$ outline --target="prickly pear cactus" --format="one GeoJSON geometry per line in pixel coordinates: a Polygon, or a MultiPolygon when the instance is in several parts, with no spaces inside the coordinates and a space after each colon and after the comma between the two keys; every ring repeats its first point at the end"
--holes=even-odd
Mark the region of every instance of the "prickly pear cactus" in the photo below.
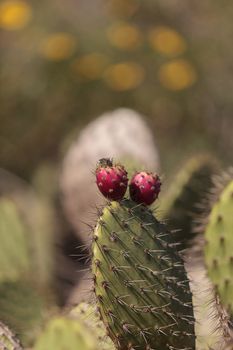
{"type": "Polygon", "coordinates": [[[209,221],[205,231],[205,261],[209,276],[216,288],[218,294],[223,305],[233,314],[233,180],[223,190],[218,200],[213,207],[209,217],[209,221]]]}
{"type": "Polygon", "coordinates": [[[203,156],[201,155],[190,159],[177,174],[174,180],[172,179],[171,184],[164,196],[162,194],[160,209],[161,217],[169,220],[169,224],[171,228],[178,229],[175,235],[176,241],[181,243],[181,248],[186,248],[187,244],[194,238],[195,234],[193,227],[193,218],[200,214],[202,210],[199,205],[210,189],[213,185],[212,176],[216,173],[218,168],[216,160],[212,157],[207,155],[203,156]]]}
{"type": "Polygon", "coordinates": [[[192,303],[192,297],[183,263],[177,252],[170,233],[165,226],[155,219],[151,211],[142,205],[137,205],[131,201],[126,199],[120,202],[112,202],[104,208],[102,216],[98,220],[93,239],[93,248],[92,269],[94,277],[95,292],[101,316],[109,334],[118,349],[135,349],[142,350],[149,349],[168,350],[195,349],[194,322],[192,303]]]}
{"type": "Polygon", "coordinates": [[[91,333],[98,339],[99,347],[103,350],[113,350],[115,349],[114,345],[112,341],[106,334],[106,330],[102,321],[100,320],[99,315],[97,311],[96,305],[93,305],[83,302],[76,307],[72,310],[71,315],[72,316],[79,319],[85,323],[91,333]]]}
{"type": "Polygon", "coordinates": [[[99,350],[98,342],[87,327],[80,321],[72,319],[65,317],[58,317],[51,320],[47,325],[43,333],[39,336],[33,349],[36,350],[50,350],[54,349],[59,350],[99,350]]]}
{"type": "Polygon", "coordinates": [[[16,337],[7,326],[0,322],[0,349],[3,350],[22,350],[22,348],[19,341],[16,337]]]}

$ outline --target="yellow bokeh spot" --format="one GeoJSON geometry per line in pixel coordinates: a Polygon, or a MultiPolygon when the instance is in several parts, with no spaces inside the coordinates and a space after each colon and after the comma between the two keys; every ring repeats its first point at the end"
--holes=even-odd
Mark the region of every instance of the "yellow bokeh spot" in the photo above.
{"type": "Polygon", "coordinates": [[[5,1],[0,4],[0,27],[6,30],[18,30],[26,26],[31,18],[32,16],[32,10],[29,4],[23,1],[13,1],[8,0],[10,1],[5,1]]]}
{"type": "Polygon", "coordinates": [[[104,77],[104,79],[108,86],[114,90],[119,91],[125,91],[133,89],[137,87],[143,82],[145,74],[143,67],[133,62],[123,62],[125,63],[121,63],[110,66],[105,72],[104,77]]]}
{"type": "Polygon", "coordinates": [[[158,27],[150,30],[149,34],[148,35],[149,42],[152,48],[162,54],[170,56],[182,54],[186,49],[186,44],[185,40],[179,33],[172,29],[168,27],[162,26],[158,27]]]}
{"type": "Polygon", "coordinates": [[[178,90],[182,90],[189,87],[194,84],[197,79],[197,75],[193,65],[186,60],[182,59],[178,59],[164,64],[160,67],[159,74],[159,79],[163,86],[167,88],[168,89],[176,91],[178,90]]]}
{"type": "Polygon", "coordinates": [[[73,35],[66,33],[56,33],[49,36],[43,40],[40,46],[40,52],[43,57],[49,60],[54,61],[61,61],[69,58],[73,53],[75,48],[76,42],[75,38],[73,35]]]}
{"type": "Polygon", "coordinates": [[[83,57],[77,59],[73,62],[71,66],[72,70],[80,76],[89,80],[93,80],[98,79],[102,76],[103,72],[107,65],[109,60],[107,56],[103,54],[99,53],[92,53],[82,56],[83,57]]]}
{"type": "Polygon", "coordinates": [[[112,45],[120,49],[125,50],[132,50],[137,48],[141,45],[142,41],[142,36],[140,32],[137,27],[126,23],[120,23],[114,25],[108,30],[107,35],[109,40],[112,45]]]}

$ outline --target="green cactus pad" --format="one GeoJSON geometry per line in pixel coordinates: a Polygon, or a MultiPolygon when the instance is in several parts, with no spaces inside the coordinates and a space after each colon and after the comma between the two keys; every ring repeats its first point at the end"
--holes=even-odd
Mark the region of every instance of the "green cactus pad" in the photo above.
{"type": "Polygon", "coordinates": [[[160,209],[161,217],[169,220],[169,224],[171,228],[178,229],[175,235],[176,241],[181,243],[181,248],[186,248],[187,244],[194,238],[195,234],[193,227],[193,218],[200,214],[202,210],[200,204],[213,184],[212,177],[218,169],[216,160],[210,156],[198,156],[190,159],[182,168],[171,182],[170,186],[163,196],[162,193],[160,209]]]}
{"type": "Polygon", "coordinates": [[[15,205],[12,201],[3,197],[0,200],[0,242],[1,240],[0,249],[0,282],[7,280],[8,281],[14,281],[18,279],[22,274],[26,274],[29,272],[30,268],[29,250],[27,238],[27,229],[24,225],[15,205]]]}
{"type": "Polygon", "coordinates": [[[71,315],[72,316],[79,319],[85,323],[88,328],[98,340],[100,349],[103,350],[114,350],[115,348],[113,343],[110,338],[106,335],[106,330],[104,325],[102,321],[100,320],[99,315],[97,311],[96,306],[86,303],[83,302],[76,307],[72,310],[71,315]]]}
{"type": "Polygon", "coordinates": [[[7,326],[0,322],[0,349],[5,350],[22,350],[22,348],[19,341],[16,337],[7,326]]]}
{"type": "Polygon", "coordinates": [[[209,276],[216,288],[221,300],[221,303],[233,314],[233,181],[231,181],[222,192],[218,200],[213,207],[209,217],[209,221],[205,233],[205,238],[206,242],[205,249],[205,260],[209,276]]]}
{"type": "Polygon", "coordinates": [[[171,234],[164,225],[157,221],[150,210],[129,200],[126,199],[120,202],[113,202],[104,208],[102,215],[99,219],[94,233],[93,246],[92,271],[94,276],[95,292],[100,313],[109,335],[114,342],[117,348],[122,350],[129,349],[145,350],[150,349],[163,350],[180,349],[195,350],[194,321],[192,303],[192,297],[183,263],[177,252],[171,234]]]}
{"type": "Polygon", "coordinates": [[[53,319],[49,322],[41,335],[39,336],[33,349],[36,350],[86,350],[99,350],[97,340],[93,336],[89,329],[80,321],[63,317],[60,317],[53,319]]]}
{"type": "Polygon", "coordinates": [[[35,290],[34,286],[30,286],[28,283],[21,281],[23,282],[6,282],[0,284],[0,319],[5,323],[10,326],[13,331],[18,335],[23,344],[30,344],[31,341],[36,333],[38,328],[40,328],[42,322],[43,316],[42,312],[43,308],[43,302],[39,294],[35,290]]]}

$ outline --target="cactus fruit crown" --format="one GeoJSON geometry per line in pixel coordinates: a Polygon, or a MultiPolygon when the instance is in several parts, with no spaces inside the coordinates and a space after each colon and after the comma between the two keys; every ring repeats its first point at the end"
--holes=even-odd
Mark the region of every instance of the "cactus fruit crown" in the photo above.
{"type": "Polygon", "coordinates": [[[96,182],[99,189],[102,194],[107,198],[111,200],[121,200],[124,196],[126,192],[128,183],[127,172],[123,166],[119,164],[113,164],[113,160],[109,158],[101,158],[97,164],[96,173],[96,182]]]}
{"type": "Polygon", "coordinates": [[[232,236],[233,218],[233,181],[232,179],[224,189],[213,207],[209,217],[209,221],[205,231],[205,260],[209,276],[216,288],[221,300],[221,303],[233,314],[233,240],[232,236]]]}
{"type": "Polygon", "coordinates": [[[97,167],[101,166],[102,167],[112,167],[113,165],[113,158],[103,158],[99,159],[99,160],[97,164],[97,167]]]}
{"type": "Polygon", "coordinates": [[[119,202],[112,202],[107,205],[97,223],[93,238],[92,268],[95,292],[99,311],[108,333],[118,349],[123,350],[147,350],[151,349],[162,350],[195,350],[194,320],[192,304],[192,295],[189,288],[189,284],[182,260],[176,250],[176,244],[172,239],[172,234],[168,232],[166,226],[158,221],[150,210],[143,205],[137,205],[131,200],[125,199],[119,202]]]}

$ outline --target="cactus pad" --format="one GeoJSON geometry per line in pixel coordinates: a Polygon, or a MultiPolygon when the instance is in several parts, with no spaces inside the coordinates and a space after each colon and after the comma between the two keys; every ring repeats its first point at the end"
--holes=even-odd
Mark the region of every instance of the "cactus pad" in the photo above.
{"type": "Polygon", "coordinates": [[[212,177],[216,172],[217,164],[216,160],[210,156],[202,155],[190,159],[177,174],[171,184],[164,196],[162,196],[160,210],[162,218],[168,218],[171,228],[178,229],[175,235],[176,241],[181,243],[181,248],[185,248],[195,235],[193,228],[193,217],[199,215],[203,209],[199,206],[213,184],[212,177]]]}
{"type": "Polygon", "coordinates": [[[16,207],[14,203],[8,199],[4,198],[0,198],[0,242],[1,240],[0,249],[0,282],[6,280],[10,281],[14,281],[18,279],[20,275],[27,273],[30,267],[29,253],[29,249],[27,239],[27,229],[24,224],[23,224],[16,207]]]}
{"type": "Polygon", "coordinates": [[[63,317],[57,317],[59,318],[52,319],[47,325],[43,333],[39,336],[33,350],[50,350],[54,349],[59,350],[95,350],[99,349],[97,341],[93,336],[89,329],[80,321],[63,317]]]}
{"type": "Polygon", "coordinates": [[[100,320],[99,315],[96,309],[96,306],[86,303],[83,302],[73,309],[71,313],[71,316],[78,318],[85,323],[88,328],[98,340],[99,346],[102,350],[113,350],[115,349],[114,345],[111,340],[106,334],[106,330],[102,321],[100,320]]]}
{"type": "Polygon", "coordinates": [[[136,205],[131,201],[126,199],[120,202],[113,202],[104,208],[102,216],[98,220],[93,239],[93,249],[92,268],[94,276],[95,292],[100,313],[109,335],[114,342],[117,348],[122,350],[131,349],[143,350],[150,349],[163,350],[184,349],[195,350],[194,321],[192,303],[192,297],[183,263],[177,252],[170,233],[164,225],[157,221],[150,210],[142,205],[136,205]]]}
{"type": "Polygon", "coordinates": [[[44,305],[42,299],[38,293],[35,289],[34,286],[30,285],[24,281],[20,282],[6,282],[0,284],[0,319],[12,328],[12,329],[19,337],[23,344],[29,344],[33,338],[36,331],[41,325],[43,318],[42,310],[44,305]]]}
{"type": "Polygon", "coordinates": [[[233,180],[225,187],[218,200],[213,207],[209,217],[209,222],[206,228],[205,235],[206,242],[205,249],[205,258],[208,274],[216,288],[221,300],[221,303],[233,314],[233,180]]]}

